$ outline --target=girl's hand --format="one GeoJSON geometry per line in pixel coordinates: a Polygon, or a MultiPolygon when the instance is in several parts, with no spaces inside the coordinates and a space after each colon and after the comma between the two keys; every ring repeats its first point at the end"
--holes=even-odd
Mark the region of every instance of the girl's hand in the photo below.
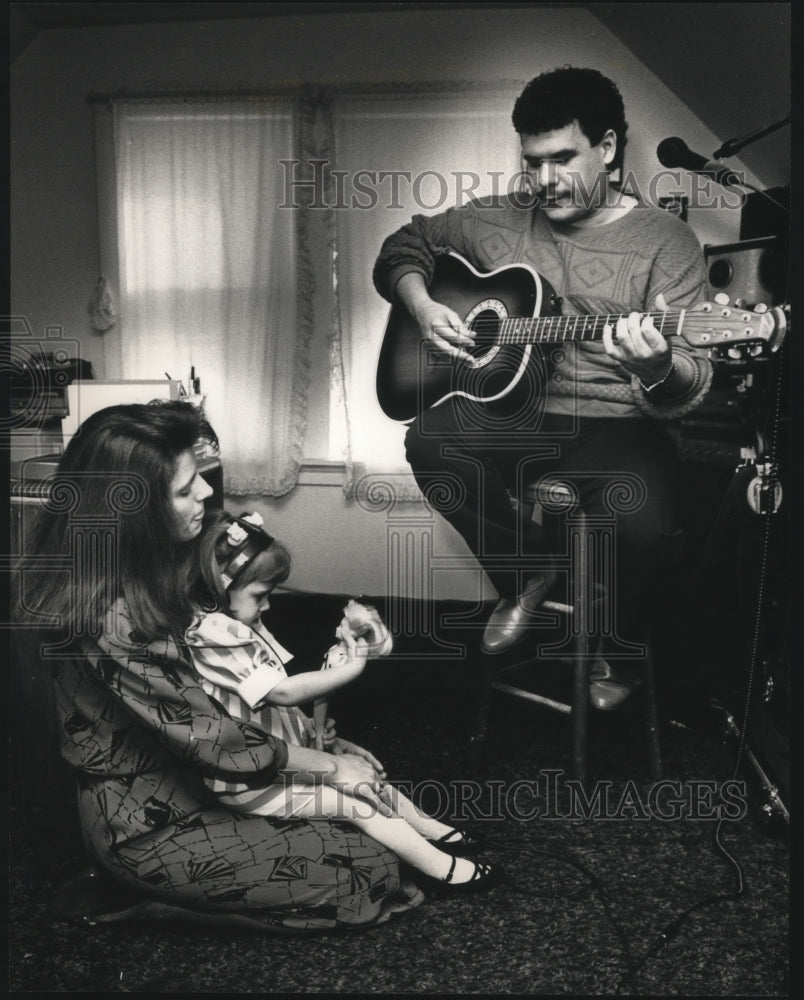
{"type": "MultiPolygon", "coordinates": [[[[331,718],[327,718],[325,724],[322,736],[323,744],[324,748],[330,752],[335,752],[332,748],[337,740],[337,736],[335,726],[335,721],[331,718]]],[[[316,727],[314,718],[304,717],[304,728],[309,740],[314,743],[316,735],[316,727]]]]}
{"type": "Polygon", "coordinates": [[[337,630],[340,634],[340,639],[345,648],[347,663],[351,663],[358,668],[358,672],[362,672],[365,667],[368,657],[369,645],[367,641],[364,637],[359,637],[355,638],[347,628],[342,626],[337,630]]]}

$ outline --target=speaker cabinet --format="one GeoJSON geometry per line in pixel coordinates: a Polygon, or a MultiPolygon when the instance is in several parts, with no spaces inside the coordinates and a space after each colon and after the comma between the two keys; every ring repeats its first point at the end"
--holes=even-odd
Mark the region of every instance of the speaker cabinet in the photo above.
{"type": "Polygon", "coordinates": [[[782,304],[785,299],[786,277],[786,265],[776,237],[770,236],[723,245],[705,245],[704,252],[706,261],[708,286],[710,298],[721,292],[728,295],[731,301],[742,298],[748,306],[762,302],[768,305],[782,304]]]}
{"type": "Polygon", "coordinates": [[[769,188],[764,191],[753,191],[746,196],[741,210],[739,240],[744,241],[769,236],[776,236],[782,246],[788,245],[791,219],[790,214],[790,186],[769,188]]]}

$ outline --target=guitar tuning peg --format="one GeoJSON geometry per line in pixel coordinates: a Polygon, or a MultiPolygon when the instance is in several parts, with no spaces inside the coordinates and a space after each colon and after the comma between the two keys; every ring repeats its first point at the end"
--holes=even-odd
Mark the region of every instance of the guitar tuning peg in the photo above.
{"type": "Polygon", "coordinates": [[[754,313],[764,313],[768,311],[768,306],[764,303],[759,303],[754,306],[754,313]]]}
{"type": "Polygon", "coordinates": [[[729,297],[726,293],[720,292],[714,296],[714,301],[719,305],[725,306],[729,304],[729,297]]]}
{"type": "Polygon", "coordinates": [[[746,305],[746,300],[742,297],[735,299],[734,304],[737,309],[744,309],[746,305]]]}

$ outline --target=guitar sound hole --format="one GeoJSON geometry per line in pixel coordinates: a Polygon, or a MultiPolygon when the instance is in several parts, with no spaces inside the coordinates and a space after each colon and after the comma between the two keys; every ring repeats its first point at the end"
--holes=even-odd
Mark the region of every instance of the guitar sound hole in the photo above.
{"type": "Polygon", "coordinates": [[[496,345],[500,323],[500,317],[492,309],[482,311],[474,318],[470,328],[475,332],[475,341],[473,346],[465,348],[476,360],[482,359],[496,345]]]}

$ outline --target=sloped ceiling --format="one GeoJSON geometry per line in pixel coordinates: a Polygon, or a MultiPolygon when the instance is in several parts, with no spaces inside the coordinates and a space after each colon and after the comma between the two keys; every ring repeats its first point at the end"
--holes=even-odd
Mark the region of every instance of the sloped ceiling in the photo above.
{"type": "MultiPolygon", "coordinates": [[[[588,5],[597,18],[631,50],[721,141],[742,137],[785,119],[791,112],[791,4],[776,3],[645,3],[633,4],[588,5]]],[[[760,177],[789,173],[791,127],[787,126],[745,147],[738,156],[760,177]]],[[[710,158],[716,150],[697,150],[710,158]]]]}
{"type": "MultiPolygon", "coordinates": [[[[790,69],[791,3],[620,3],[552,5],[586,7],[723,141],[747,135],[789,116],[791,99],[790,69]]],[[[151,22],[314,14],[363,11],[368,7],[399,11],[510,6],[543,6],[538,4],[383,3],[14,3],[10,4],[11,61],[43,30],[51,28],[151,22]]],[[[790,128],[786,127],[746,147],[739,156],[759,177],[783,175],[790,158],[790,128]]],[[[714,150],[698,151],[710,157],[714,150]]]]}

